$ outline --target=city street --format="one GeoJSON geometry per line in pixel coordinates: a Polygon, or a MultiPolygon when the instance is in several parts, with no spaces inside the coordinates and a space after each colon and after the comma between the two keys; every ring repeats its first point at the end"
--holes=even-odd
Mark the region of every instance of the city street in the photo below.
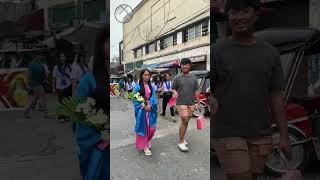
{"type": "MultiPolygon", "coordinates": [[[[6,112],[0,112],[0,130],[1,134],[0,139],[1,148],[0,149],[0,168],[1,180],[77,180],[81,179],[78,165],[78,161],[75,150],[75,146],[73,138],[72,129],[70,124],[62,124],[54,119],[44,119],[42,113],[37,112],[32,114],[32,119],[23,119],[23,111],[8,111],[6,112]]],[[[50,102],[49,109],[54,107],[56,97],[51,96],[48,102],[50,102]]]]}
{"type": "MultiPolygon", "coordinates": [[[[191,120],[189,126],[186,139],[188,141],[190,150],[188,153],[184,153],[180,152],[177,146],[179,120],[175,123],[165,118],[158,118],[156,137],[151,142],[153,155],[150,157],[146,157],[143,152],[137,152],[135,148],[135,134],[133,129],[135,122],[132,102],[128,100],[111,97],[111,180],[147,180],[151,179],[158,180],[169,179],[180,180],[207,180],[210,176],[210,155],[209,144],[210,130],[209,119],[206,119],[205,125],[205,129],[201,131],[196,130],[195,118],[191,120]]],[[[170,115],[168,109],[167,115],[170,115]]]]}

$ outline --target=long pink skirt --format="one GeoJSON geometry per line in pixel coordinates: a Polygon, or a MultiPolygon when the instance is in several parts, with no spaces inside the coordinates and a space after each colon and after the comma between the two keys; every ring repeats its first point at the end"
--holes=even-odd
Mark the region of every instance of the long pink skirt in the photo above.
{"type": "Polygon", "coordinates": [[[149,127],[149,120],[148,113],[146,113],[146,136],[142,136],[138,134],[136,134],[136,148],[138,151],[143,150],[147,148],[150,148],[151,146],[150,141],[153,137],[155,133],[156,129],[156,126],[152,128],[149,127]]]}

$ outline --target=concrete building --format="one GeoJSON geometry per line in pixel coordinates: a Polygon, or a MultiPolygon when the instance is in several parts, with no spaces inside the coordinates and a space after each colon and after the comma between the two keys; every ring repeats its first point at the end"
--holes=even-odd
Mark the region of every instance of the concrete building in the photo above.
{"type": "Polygon", "coordinates": [[[320,30],[320,13],[319,8],[320,10],[320,1],[318,0],[310,0],[310,1],[309,5],[310,3],[309,17],[310,27],[312,27],[320,30]]]}
{"type": "Polygon", "coordinates": [[[143,0],[138,6],[133,9],[133,16],[130,22],[123,24],[123,41],[120,45],[122,50],[121,60],[125,66],[125,70],[129,71],[135,68],[146,67],[152,67],[161,64],[163,65],[178,62],[183,58],[190,58],[193,62],[192,69],[209,70],[210,64],[210,0],[201,0],[197,1],[191,0],[143,0]]]}
{"type": "Polygon", "coordinates": [[[38,0],[38,6],[40,9],[44,9],[45,30],[49,32],[52,31],[60,31],[67,28],[80,23],[84,21],[89,22],[98,22],[105,21],[107,12],[109,0],[51,0],[38,0]]]}
{"type": "Polygon", "coordinates": [[[0,1],[0,22],[5,21],[15,21],[17,20],[24,15],[30,12],[31,12],[32,8],[31,4],[31,0],[20,1],[14,0],[4,0],[0,1]]]}

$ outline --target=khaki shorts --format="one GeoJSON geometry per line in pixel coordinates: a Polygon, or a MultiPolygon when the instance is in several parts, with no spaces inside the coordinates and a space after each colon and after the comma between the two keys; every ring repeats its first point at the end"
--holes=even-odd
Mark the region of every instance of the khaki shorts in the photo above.
{"type": "Polygon", "coordinates": [[[271,153],[273,149],[271,135],[266,137],[256,138],[251,139],[235,138],[222,138],[214,139],[213,145],[217,155],[220,163],[226,174],[234,174],[246,172],[251,171],[252,173],[259,174],[263,173],[264,171],[266,157],[271,153]]]}
{"type": "Polygon", "coordinates": [[[184,105],[178,105],[177,107],[179,114],[180,117],[187,117],[187,116],[191,117],[193,113],[194,109],[194,105],[190,106],[184,105]]]}

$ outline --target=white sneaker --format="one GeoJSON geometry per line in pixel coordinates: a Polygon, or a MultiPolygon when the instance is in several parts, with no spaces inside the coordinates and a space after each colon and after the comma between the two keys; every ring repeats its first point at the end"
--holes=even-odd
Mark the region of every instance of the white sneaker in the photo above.
{"type": "Polygon", "coordinates": [[[185,141],[184,139],[184,143],[187,147],[188,145],[187,141],[185,141]]]}
{"type": "Polygon", "coordinates": [[[151,156],[152,155],[152,151],[151,153],[150,149],[146,148],[145,150],[144,148],[144,152],[146,156],[151,156]]]}
{"type": "Polygon", "coordinates": [[[171,117],[172,122],[177,122],[176,118],[175,117],[174,115],[173,117],[171,117]]]}
{"type": "Polygon", "coordinates": [[[186,152],[189,151],[188,147],[186,147],[185,143],[180,143],[182,144],[179,143],[177,144],[179,148],[182,152],[186,152]]]}

